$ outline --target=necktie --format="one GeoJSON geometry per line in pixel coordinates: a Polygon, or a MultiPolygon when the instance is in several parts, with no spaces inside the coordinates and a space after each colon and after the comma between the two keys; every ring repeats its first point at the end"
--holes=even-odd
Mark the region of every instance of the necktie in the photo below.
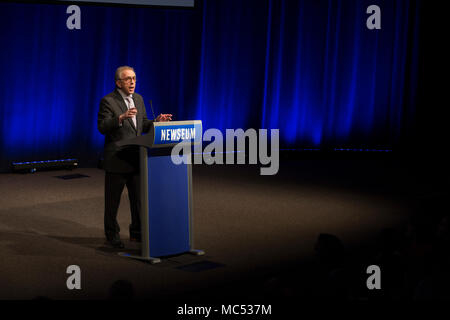
{"type": "MultiPolygon", "coordinates": [[[[134,108],[135,106],[134,107],[134,102],[132,98],[130,97],[125,98],[127,99],[128,103],[128,109],[134,108]]],[[[137,116],[133,116],[132,119],[133,122],[136,128],[137,128],[136,117],[137,116]]]]}

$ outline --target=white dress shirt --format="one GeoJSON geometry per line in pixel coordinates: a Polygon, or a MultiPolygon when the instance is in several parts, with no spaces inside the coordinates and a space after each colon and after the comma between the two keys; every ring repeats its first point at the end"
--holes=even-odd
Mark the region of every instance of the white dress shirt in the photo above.
{"type": "MultiPolygon", "coordinates": [[[[128,109],[128,110],[135,107],[134,102],[132,98],[132,94],[128,95],[128,96],[120,89],[118,89],[118,91],[124,100],[126,105],[128,109]]],[[[137,116],[133,116],[132,119],[133,122],[136,128],[137,128],[136,117],[137,116]]]]}

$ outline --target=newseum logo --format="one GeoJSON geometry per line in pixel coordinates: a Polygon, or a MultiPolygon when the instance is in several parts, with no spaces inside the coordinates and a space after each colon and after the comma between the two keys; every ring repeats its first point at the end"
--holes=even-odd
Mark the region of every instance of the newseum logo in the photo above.
{"type": "Polygon", "coordinates": [[[160,140],[164,142],[177,142],[181,140],[188,140],[195,139],[196,135],[196,128],[179,128],[177,129],[161,129],[161,135],[160,140]]]}

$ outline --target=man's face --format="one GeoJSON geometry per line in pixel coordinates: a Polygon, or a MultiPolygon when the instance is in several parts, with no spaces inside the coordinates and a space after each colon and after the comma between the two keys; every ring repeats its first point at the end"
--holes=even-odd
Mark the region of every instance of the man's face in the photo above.
{"type": "Polygon", "coordinates": [[[123,71],[122,70],[120,79],[116,81],[116,85],[127,95],[134,93],[136,82],[136,76],[133,70],[127,69],[123,71]]]}

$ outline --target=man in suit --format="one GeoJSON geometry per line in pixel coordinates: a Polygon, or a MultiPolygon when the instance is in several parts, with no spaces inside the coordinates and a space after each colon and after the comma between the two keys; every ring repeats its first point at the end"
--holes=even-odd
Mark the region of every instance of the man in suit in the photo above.
{"type": "Polygon", "coordinates": [[[120,248],[124,247],[119,235],[120,230],[117,220],[117,216],[121,195],[126,184],[130,202],[131,218],[131,223],[129,227],[131,241],[140,241],[140,212],[139,189],[140,185],[139,178],[139,147],[118,147],[115,143],[121,140],[132,138],[148,132],[153,121],[171,121],[172,114],[161,114],[154,120],[148,120],[144,102],[142,96],[135,92],[136,76],[134,69],[128,66],[122,66],[117,69],[115,75],[116,89],[101,99],[98,115],[98,130],[105,136],[104,153],[105,185],[105,202],[104,225],[107,242],[115,248],[120,248]]]}

